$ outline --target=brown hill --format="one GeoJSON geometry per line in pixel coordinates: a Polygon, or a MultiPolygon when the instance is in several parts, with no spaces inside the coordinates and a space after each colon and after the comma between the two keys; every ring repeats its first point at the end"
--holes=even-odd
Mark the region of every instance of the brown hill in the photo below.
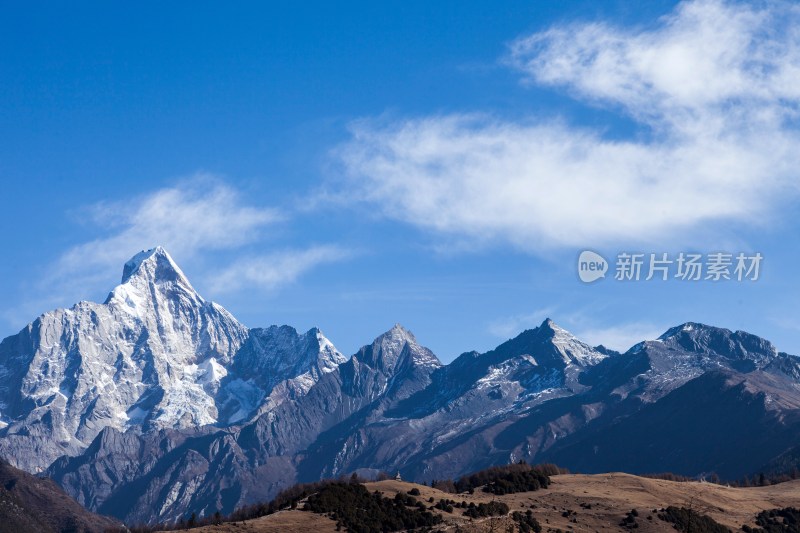
{"type": "MultiPolygon", "coordinates": [[[[390,480],[365,484],[370,491],[378,490],[388,497],[417,488],[421,494],[417,498],[428,503],[429,498],[482,503],[494,499],[506,503],[512,511],[531,511],[541,524],[544,533],[557,531],[573,532],[626,531],[619,524],[630,510],[638,509],[637,530],[643,533],[651,531],[675,532],[671,524],[658,519],[653,510],[673,506],[691,508],[738,532],[744,524],[754,525],[755,515],[762,510],[795,506],[800,503],[800,480],[765,487],[735,488],[700,482],[677,482],[645,478],[622,473],[553,476],[551,487],[539,491],[497,496],[477,491],[473,494],[449,494],[426,486],[390,480]]],[[[300,533],[336,531],[334,522],[322,516],[298,510],[289,510],[242,523],[205,527],[193,531],[208,533],[250,532],[255,533],[277,532],[300,533]]],[[[462,514],[462,509],[456,508],[453,513],[438,511],[445,521],[439,530],[455,532],[458,528],[464,532],[505,531],[512,521],[508,518],[492,520],[488,518],[472,520],[462,514]]]]}
{"type": "Polygon", "coordinates": [[[0,533],[102,533],[108,531],[119,531],[122,526],[115,520],[93,514],[67,495],[57,484],[50,480],[38,478],[0,461],[0,533]]]}

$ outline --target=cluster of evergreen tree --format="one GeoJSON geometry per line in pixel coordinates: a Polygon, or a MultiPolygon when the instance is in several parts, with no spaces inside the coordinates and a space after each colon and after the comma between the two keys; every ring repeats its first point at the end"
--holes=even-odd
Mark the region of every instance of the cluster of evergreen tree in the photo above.
{"type": "Polygon", "coordinates": [[[508,514],[510,508],[505,503],[497,501],[493,501],[488,503],[479,503],[478,505],[470,504],[464,514],[464,515],[472,518],[476,518],[496,516],[504,516],[508,514]]]}
{"type": "MultiPolygon", "coordinates": [[[[328,479],[310,483],[297,484],[282,491],[271,501],[244,506],[225,516],[217,512],[210,516],[200,517],[195,513],[191,513],[176,523],[132,526],[131,533],[146,533],[190,529],[206,525],[245,521],[271,514],[283,509],[296,508],[301,500],[318,496],[332,486],[352,486],[354,491],[367,490],[359,484],[368,481],[353,474],[350,478],[341,477],[337,480],[328,479]]],[[[508,494],[545,488],[550,484],[549,476],[570,472],[549,463],[532,466],[522,461],[516,464],[489,468],[463,477],[456,481],[448,480],[433,481],[431,485],[450,493],[470,491],[482,486],[484,491],[496,494],[508,494]]],[[[399,495],[401,499],[389,500],[399,514],[411,513],[410,521],[420,520],[424,525],[415,527],[428,527],[427,520],[434,520],[434,524],[441,521],[441,517],[429,512],[425,504],[405,495],[399,495]]],[[[493,516],[480,513],[489,512],[485,504],[476,505],[450,500],[442,500],[432,507],[448,512],[453,512],[454,508],[466,508],[468,516],[493,516]]],[[[353,531],[371,531],[368,529],[351,529],[344,519],[339,519],[339,524],[353,531]]],[[[419,489],[414,488],[409,491],[412,495],[419,495],[419,489]]],[[[388,474],[383,473],[378,479],[389,479],[388,474]]],[[[373,531],[394,531],[383,528],[373,531]]],[[[371,498],[379,498],[374,493],[371,498]]],[[[509,513],[507,507],[503,514],[509,513]]],[[[532,531],[538,531],[530,525],[532,531]]]]}
{"type": "Polygon", "coordinates": [[[455,507],[461,507],[461,503],[456,502],[452,500],[447,499],[440,499],[434,507],[445,512],[453,513],[455,507]]]}
{"type": "Polygon", "coordinates": [[[676,529],[684,533],[731,533],[730,529],[714,520],[706,515],[702,515],[691,509],[680,507],[671,506],[658,512],[658,518],[662,520],[673,524],[676,529]]]}
{"type": "Polygon", "coordinates": [[[455,485],[454,481],[451,479],[441,480],[437,480],[433,479],[431,483],[431,487],[443,492],[454,493],[458,492],[455,485]]]}
{"type": "Polygon", "coordinates": [[[515,510],[512,514],[512,519],[516,522],[518,531],[521,533],[541,533],[542,529],[541,526],[534,516],[531,510],[528,510],[524,513],[515,510]]]}
{"type": "Polygon", "coordinates": [[[773,485],[794,480],[800,478],[800,471],[797,467],[793,467],[792,469],[785,472],[775,472],[767,474],[761,473],[752,477],[746,476],[740,480],[735,481],[730,483],[731,486],[741,487],[762,486],[773,485]]]}
{"type": "MultiPolygon", "coordinates": [[[[269,502],[263,502],[245,506],[237,509],[223,520],[226,522],[239,522],[253,519],[272,514],[282,509],[291,508],[296,508],[299,501],[320,490],[326,486],[337,481],[328,479],[315,482],[296,484],[278,493],[276,497],[269,502]]],[[[362,480],[356,479],[352,482],[358,482],[362,480]]]]}
{"type": "Polygon", "coordinates": [[[385,498],[377,491],[371,494],[362,484],[335,482],[327,485],[308,497],[304,510],[327,515],[337,522],[337,527],[355,533],[375,533],[429,528],[441,522],[441,517],[430,512],[416,507],[409,508],[408,503],[416,504],[416,499],[399,493],[395,499],[385,498]]]}
{"type": "Polygon", "coordinates": [[[549,472],[560,473],[560,469],[551,465],[532,466],[522,461],[515,464],[489,468],[463,477],[454,482],[456,492],[472,491],[478,487],[483,487],[483,491],[498,495],[511,494],[519,492],[535,491],[549,486],[550,482],[549,472]]]}
{"type": "Polygon", "coordinates": [[[741,528],[747,533],[800,533],[800,508],[787,507],[783,509],[774,509],[760,512],[756,517],[756,524],[760,527],[754,528],[745,525],[741,528]]]}

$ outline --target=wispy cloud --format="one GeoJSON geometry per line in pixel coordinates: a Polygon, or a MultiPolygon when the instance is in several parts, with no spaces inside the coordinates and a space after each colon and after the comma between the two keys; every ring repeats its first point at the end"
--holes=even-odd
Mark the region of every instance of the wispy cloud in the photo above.
{"type": "Polygon", "coordinates": [[[270,290],[296,281],[301,275],[319,265],[343,260],[351,256],[352,251],[334,245],[323,245],[301,250],[289,250],[240,259],[210,277],[209,284],[214,292],[230,292],[240,290],[247,287],[253,287],[270,290]]]}
{"type": "Polygon", "coordinates": [[[488,329],[491,334],[499,338],[506,339],[512,338],[527,329],[531,329],[537,327],[547,318],[551,317],[554,312],[554,308],[542,308],[529,313],[519,314],[500,318],[493,321],[489,324],[488,329]]]}
{"type": "Polygon", "coordinates": [[[601,345],[611,349],[623,352],[642,341],[656,339],[666,330],[650,323],[641,323],[637,322],[633,323],[622,324],[609,327],[600,327],[584,329],[578,329],[573,332],[579,339],[593,346],[601,345]]]}
{"type": "Polygon", "coordinates": [[[510,44],[509,63],[520,70],[531,83],[564,87],[580,98],[619,107],[644,122],[670,127],[687,133],[703,119],[716,118],[702,128],[718,134],[719,120],[743,125],[743,118],[774,126],[773,119],[794,117],[800,90],[796,80],[800,70],[800,35],[796,29],[800,8],[794,3],[777,1],[768,3],[697,0],[681,3],[653,29],[625,29],[602,23],[576,24],[554,27],[546,31],[517,39],[510,44]]]}
{"type": "Polygon", "coordinates": [[[234,249],[255,241],[263,228],[280,220],[283,214],[273,208],[248,205],[234,188],[211,176],[197,176],[172,187],[163,188],[130,201],[106,202],[88,207],[85,211],[89,216],[89,221],[103,236],[70,248],[61,255],[44,284],[67,284],[84,289],[83,285],[92,284],[99,278],[106,278],[109,272],[121,272],[121,265],[137,251],[162,244],[176,258],[187,260],[204,251],[234,249]]]}
{"type": "Polygon", "coordinates": [[[456,239],[468,238],[479,244],[505,242],[533,253],[553,247],[660,241],[693,238],[698,228],[727,231],[723,223],[765,223],[765,212],[780,212],[781,202],[797,196],[799,159],[797,122],[800,105],[800,38],[800,7],[787,2],[757,4],[706,0],[683,3],[655,26],[631,29],[596,22],[558,26],[512,41],[505,62],[522,73],[526,82],[565,92],[582,105],[601,106],[640,126],[637,135],[627,139],[608,138],[603,131],[535,117],[511,121],[480,114],[451,114],[401,120],[363,120],[352,124],[352,139],[337,152],[346,172],[344,195],[374,204],[387,216],[456,239]]]}
{"type": "Polygon", "coordinates": [[[251,203],[236,189],[221,179],[207,175],[198,175],[129,200],[104,202],[79,208],[78,215],[87,228],[99,236],[65,250],[18,304],[2,310],[2,316],[15,327],[23,324],[37,314],[57,306],[69,305],[106,289],[121,275],[123,264],[138,251],[161,245],[180,263],[185,265],[194,260],[203,267],[195,270],[198,277],[194,279],[219,297],[247,287],[272,290],[294,281],[316,266],[350,257],[351,252],[339,246],[322,245],[245,257],[225,264],[226,258],[215,254],[221,251],[236,251],[239,255],[255,247],[275,247],[275,242],[265,243],[265,230],[291,217],[294,213],[251,203]]]}
{"type": "Polygon", "coordinates": [[[596,325],[584,312],[565,312],[552,307],[548,307],[535,310],[529,313],[524,313],[498,318],[490,323],[488,329],[491,334],[502,339],[507,339],[515,337],[525,330],[537,327],[547,318],[551,318],[559,325],[566,328],[580,340],[594,346],[601,344],[608,348],[623,352],[641,341],[655,339],[667,329],[647,322],[637,322],[618,324],[611,326],[596,325]]]}

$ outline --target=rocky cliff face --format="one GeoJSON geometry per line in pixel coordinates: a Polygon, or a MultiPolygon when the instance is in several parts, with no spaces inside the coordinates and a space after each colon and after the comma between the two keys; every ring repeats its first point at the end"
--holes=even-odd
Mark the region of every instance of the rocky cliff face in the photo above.
{"type": "MultiPolygon", "coordinates": [[[[73,307],[45,313],[17,335],[0,342],[0,421],[0,454],[19,467],[38,472],[60,456],[80,454],[104,428],[145,431],[167,428],[182,429],[213,425],[226,425],[252,417],[278,383],[282,383],[288,394],[304,394],[315,380],[345,360],[317,329],[302,336],[289,327],[249,331],[220,306],[201,298],[165,250],[158,248],[138,254],[124,265],[122,281],[109,295],[105,303],[80,302],[73,307]]],[[[280,401],[281,394],[276,392],[272,402],[280,401]]]]}

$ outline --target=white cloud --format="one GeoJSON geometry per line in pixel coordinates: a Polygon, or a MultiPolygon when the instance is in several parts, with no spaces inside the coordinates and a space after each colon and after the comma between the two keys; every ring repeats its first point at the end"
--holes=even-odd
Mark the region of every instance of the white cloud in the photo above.
{"type": "Polygon", "coordinates": [[[160,245],[167,249],[179,264],[193,265],[194,280],[217,297],[248,287],[259,289],[273,289],[292,282],[317,265],[347,258],[351,252],[337,246],[321,245],[235,260],[226,265],[224,256],[213,256],[214,252],[235,250],[240,254],[256,245],[263,245],[265,230],[290,216],[274,208],[249,204],[239,191],[213,176],[199,175],[178,183],[126,201],[100,203],[80,209],[78,215],[90,231],[102,236],[69,248],[63,253],[17,305],[3,310],[1,316],[17,328],[37,314],[57,306],[66,306],[99,294],[120,278],[124,263],[140,250],[160,245]]]}
{"type": "Polygon", "coordinates": [[[602,345],[608,348],[622,352],[624,352],[639,342],[658,338],[666,329],[647,323],[628,323],[604,328],[602,327],[583,329],[579,329],[574,332],[577,338],[593,346],[602,345]]]}
{"type": "Polygon", "coordinates": [[[547,318],[553,316],[554,308],[543,308],[529,313],[516,315],[500,318],[491,322],[488,329],[491,334],[503,339],[507,339],[515,337],[525,330],[537,327],[547,318]]]}
{"type": "MultiPolygon", "coordinates": [[[[628,30],[601,23],[567,25],[517,39],[510,46],[510,63],[526,74],[531,82],[566,87],[582,98],[613,104],[646,121],[683,129],[684,123],[696,123],[698,118],[710,118],[724,110],[731,111],[730,116],[717,116],[721,120],[773,120],[770,111],[794,117],[800,89],[796,81],[800,71],[800,35],[796,27],[800,13],[800,7],[791,3],[778,1],[756,7],[751,3],[716,0],[699,0],[679,4],[673,13],[663,18],[657,28],[628,30]]],[[[705,126],[713,131],[718,123],[705,126]]]]}
{"type": "Polygon", "coordinates": [[[211,277],[210,284],[213,292],[229,292],[239,290],[246,287],[256,287],[269,290],[293,282],[304,273],[321,264],[339,261],[347,258],[353,254],[349,251],[337,246],[328,245],[326,246],[315,246],[302,250],[290,250],[241,259],[236,261],[228,267],[211,277]]]}
{"type": "Polygon", "coordinates": [[[139,251],[162,244],[179,263],[187,263],[213,251],[237,249],[260,241],[264,229],[283,219],[285,215],[273,208],[248,204],[237,190],[210,175],[198,175],[170,187],[161,188],[150,193],[123,201],[104,202],[77,209],[75,213],[90,232],[101,236],[76,245],[63,252],[37,281],[25,288],[23,297],[14,305],[3,309],[0,314],[12,327],[19,327],[41,312],[101,295],[120,279],[124,263],[139,251]]]}
{"type": "Polygon", "coordinates": [[[798,195],[797,169],[800,165],[796,124],[800,100],[800,8],[788,3],[765,3],[763,8],[711,0],[684,3],[654,26],[627,30],[598,22],[560,26],[516,40],[510,45],[508,62],[521,71],[528,82],[564,90],[583,104],[603,106],[639,124],[639,134],[624,140],[608,138],[602,131],[531,117],[512,122],[478,114],[454,114],[395,121],[365,120],[352,124],[353,139],[338,151],[347,175],[343,195],[376,204],[386,216],[456,239],[468,238],[482,244],[502,241],[532,252],[560,246],[603,245],[688,238],[712,225],[724,232],[723,222],[763,224],[782,202],[798,195]]]}
{"type": "Polygon", "coordinates": [[[110,272],[121,274],[122,264],[138,251],[162,245],[178,260],[186,261],[203,251],[234,249],[257,240],[261,229],[281,219],[281,214],[275,209],[247,205],[235,189],[208,176],[198,176],[172,187],[164,188],[130,201],[103,203],[89,207],[90,223],[101,231],[111,229],[110,234],[75,246],[63,253],[45,281],[45,285],[60,285],[86,291],[100,279],[107,278],[110,272]]]}
{"type": "Polygon", "coordinates": [[[668,329],[648,322],[638,322],[626,323],[609,326],[598,325],[583,311],[565,312],[554,307],[547,307],[525,313],[499,318],[489,324],[489,332],[499,338],[506,339],[515,337],[525,330],[537,327],[547,318],[551,318],[559,325],[564,327],[580,340],[592,346],[602,345],[608,348],[623,352],[642,341],[655,339],[668,329]]]}

